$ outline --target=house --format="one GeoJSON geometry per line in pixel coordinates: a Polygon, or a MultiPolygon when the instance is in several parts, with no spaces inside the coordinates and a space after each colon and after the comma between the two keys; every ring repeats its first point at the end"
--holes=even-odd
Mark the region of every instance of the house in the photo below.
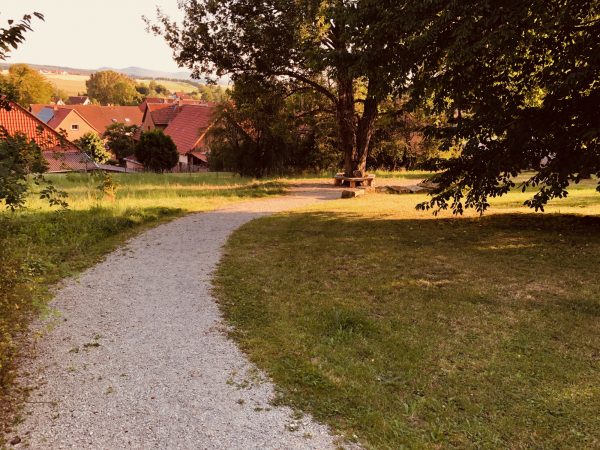
{"type": "Polygon", "coordinates": [[[114,123],[124,123],[128,125],[141,125],[143,114],[137,106],[115,106],[85,105],[81,104],[77,105],[41,105],[33,104],[30,111],[43,121],[56,130],[65,130],[69,138],[73,140],[78,138],[87,132],[92,131],[102,136],[108,126],[114,123]]]}
{"type": "Polygon", "coordinates": [[[77,171],[84,171],[97,170],[98,167],[89,156],[84,153],[74,144],[34,115],[16,103],[10,101],[11,111],[0,109],[0,125],[12,135],[16,133],[22,133],[30,139],[34,140],[42,149],[42,153],[48,164],[48,172],[55,173],[77,171]]]}
{"type": "Polygon", "coordinates": [[[89,105],[92,103],[91,102],[88,96],[70,96],[65,104],[70,105],[89,105]]]}
{"type": "Polygon", "coordinates": [[[59,108],[45,108],[41,110],[37,117],[44,121],[48,118],[47,125],[57,131],[64,130],[66,133],[69,140],[74,141],[80,138],[88,132],[98,133],[96,129],[75,110],[66,108],[59,108]]]}
{"type": "Polygon", "coordinates": [[[208,165],[208,159],[207,155],[209,150],[207,144],[206,135],[212,124],[215,107],[207,105],[184,105],[178,107],[178,111],[176,115],[164,130],[165,134],[171,137],[177,147],[179,154],[179,161],[176,171],[183,171],[205,169],[208,165]]]}
{"type": "Polygon", "coordinates": [[[68,105],[64,106],[59,106],[59,109],[64,108],[76,110],[75,111],[95,128],[100,136],[104,133],[107,127],[115,123],[123,123],[127,125],[132,125],[141,126],[143,113],[139,110],[138,106],[111,106],[89,105],[68,105]]]}

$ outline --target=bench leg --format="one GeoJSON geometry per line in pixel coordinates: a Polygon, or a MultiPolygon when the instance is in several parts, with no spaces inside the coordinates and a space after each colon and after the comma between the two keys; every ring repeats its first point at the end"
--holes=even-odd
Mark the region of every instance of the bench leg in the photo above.
{"type": "Polygon", "coordinates": [[[356,186],[356,181],[350,181],[350,188],[355,188],[356,186]]]}

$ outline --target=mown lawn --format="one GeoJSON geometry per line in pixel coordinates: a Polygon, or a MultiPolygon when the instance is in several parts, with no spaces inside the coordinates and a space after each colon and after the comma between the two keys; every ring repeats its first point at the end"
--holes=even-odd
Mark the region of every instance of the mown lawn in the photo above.
{"type": "Polygon", "coordinates": [[[114,200],[107,199],[97,187],[101,180],[86,175],[74,174],[48,176],[58,188],[68,192],[69,210],[62,211],[52,208],[32,194],[25,210],[14,213],[0,211],[0,426],[7,423],[21,393],[14,390],[15,358],[21,347],[18,335],[26,330],[31,318],[45,309],[45,303],[49,297],[49,287],[58,280],[90,266],[129,237],[148,227],[190,212],[209,210],[231,202],[283,193],[282,185],[274,182],[258,183],[253,180],[222,174],[167,174],[163,175],[145,174],[113,174],[113,179],[119,186],[114,200]]]}
{"type": "Polygon", "coordinates": [[[309,413],[368,448],[387,449],[414,448],[600,448],[600,197],[591,181],[574,188],[569,198],[555,202],[547,214],[534,214],[520,206],[528,194],[515,193],[494,202],[494,209],[483,217],[453,218],[446,214],[437,218],[414,210],[414,204],[425,196],[368,195],[364,198],[323,203],[302,211],[265,218],[247,224],[233,235],[217,274],[216,291],[235,338],[258,366],[267,371],[279,387],[279,401],[309,413]]]}

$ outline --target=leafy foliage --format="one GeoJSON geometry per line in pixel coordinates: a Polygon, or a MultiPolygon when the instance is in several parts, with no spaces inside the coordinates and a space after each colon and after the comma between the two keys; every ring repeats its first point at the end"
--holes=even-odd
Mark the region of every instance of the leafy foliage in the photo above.
{"type": "Polygon", "coordinates": [[[136,83],[130,78],[125,75],[110,70],[93,73],[86,82],[87,92],[88,96],[96,100],[102,104],[127,105],[137,104],[139,101],[139,95],[136,89],[136,83]]]}
{"type": "Polygon", "coordinates": [[[409,45],[409,38],[424,29],[436,12],[437,2],[408,1],[400,5],[391,1],[369,1],[347,2],[340,0],[328,2],[273,0],[219,0],[181,2],[186,17],[180,25],[159,12],[159,23],[150,27],[156,32],[163,35],[175,53],[175,58],[178,63],[191,69],[197,79],[209,73],[219,76],[229,74],[236,82],[243,76],[268,78],[274,77],[299,89],[310,90],[322,95],[322,104],[335,118],[339,146],[344,155],[344,168],[346,172],[365,170],[369,146],[380,104],[387,98],[393,88],[406,87],[406,81],[421,57],[421,49],[416,45],[409,45]]]}
{"type": "Polygon", "coordinates": [[[157,129],[143,132],[135,148],[135,157],[144,165],[146,169],[156,172],[163,172],[172,169],[177,163],[179,159],[177,148],[170,136],[164,134],[162,130],[157,129]]]}
{"type": "Polygon", "coordinates": [[[55,89],[51,83],[42,75],[36,70],[25,64],[15,64],[10,67],[7,76],[0,75],[0,86],[9,91],[13,100],[22,105],[27,106],[33,103],[49,103],[55,93],[55,89]]]}
{"type": "Polygon", "coordinates": [[[151,80],[147,86],[145,83],[138,83],[135,88],[138,93],[142,96],[161,97],[165,97],[170,95],[170,91],[163,84],[159,84],[155,81],[151,80]]]}
{"type": "Polygon", "coordinates": [[[56,189],[51,182],[45,179],[41,174],[47,170],[47,164],[42,154],[40,146],[33,140],[21,133],[9,134],[4,128],[0,126],[0,200],[11,210],[15,210],[24,206],[29,187],[28,174],[34,174],[33,181],[37,184],[42,184],[46,186],[40,191],[40,198],[47,200],[50,206],[59,206],[65,208],[69,205],[65,202],[66,194],[56,189]]]}
{"type": "Polygon", "coordinates": [[[238,81],[230,93],[232,101],[224,104],[218,112],[216,121],[209,133],[211,150],[209,160],[210,167],[214,170],[230,170],[246,176],[260,177],[272,174],[281,174],[311,169],[319,171],[336,165],[340,160],[329,148],[322,152],[315,124],[315,116],[305,115],[297,108],[301,102],[305,112],[312,100],[306,94],[300,99],[297,94],[288,95],[285,84],[274,81],[245,77],[238,81]]]}
{"type": "Polygon", "coordinates": [[[107,127],[103,135],[106,140],[106,147],[116,155],[117,159],[121,160],[133,154],[135,149],[135,143],[134,136],[140,127],[133,125],[127,125],[123,123],[113,123],[107,127]]]}
{"type": "Polygon", "coordinates": [[[434,111],[449,117],[448,124],[429,130],[442,141],[445,149],[458,149],[457,154],[450,158],[431,161],[431,169],[441,171],[434,179],[442,184],[437,194],[420,208],[450,208],[458,214],[470,206],[482,213],[489,205],[488,198],[503,195],[515,186],[514,178],[523,171],[534,169],[535,173],[521,188],[537,187],[537,193],[525,204],[541,211],[549,200],[566,196],[568,185],[592,174],[600,175],[599,117],[596,106],[600,103],[600,4],[594,0],[557,0],[532,2],[480,0],[472,2],[449,2],[424,36],[429,58],[415,77],[415,98],[431,97],[434,111]]]}
{"type": "Polygon", "coordinates": [[[107,162],[110,158],[110,152],[107,151],[102,140],[96,133],[92,132],[88,132],[82,136],[82,137],[75,141],[75,144],[83,150],[87,154],[97,163],[103,164],[107,162]]]}
{"type": "Polygon", "coordinates": [[[29,139],[23,133],[18,133],[13,136],[8,133],[4,128],[0,127],[0,200],[4,202],[8,208],[13,210],[24,205],[25,200],[28,190],[27,174],[32,173],[41,173],[47,170],[46,163],[42,155],[41,149],[34,141],[29,139]]]}
{"type": "Polygon", "coordinates": [[[32,31],[31,22],[34,17],[40,20],[44,20],[44,15],[38,12],[34,12],[33,14],[25,14],[18,23],[11,19],[8,20],[8,28],[0,28],[0,60],[6,60],[11,49],[16,49],[20,44],[24,42],[24,34],[28,31],[32,31]]]}
{"type": "Polygon", "coordinates": [[[382,104],[382,111],[377,120],[367,163],[368,168],[395,171],[402,168],[414,169],[426,160],[438,154],[438,145],[437,141],[424,135],[423,130],[426,126],[434,123],[434,117],[429,115],[420,107],[411,112],[405,111],[404,102],[388,100],[382,104]]]}

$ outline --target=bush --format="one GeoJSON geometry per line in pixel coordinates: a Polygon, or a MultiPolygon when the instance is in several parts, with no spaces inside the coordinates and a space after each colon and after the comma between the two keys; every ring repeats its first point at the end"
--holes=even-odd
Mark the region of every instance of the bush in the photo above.
{"type": "Polygon", "coordinates": [[[76,146],[77,145],[97,163],[102,164],[106,163],[110,159],[111,155],[106,149],[101,138],[97,134],[92,132],[88,132],[79,139],[75,141],[76,146]]]}
{"type": "Polygon", "coordinates": [[[159,173],[172,169],[177,163],[179,159],[179,154],[176,146],[172,139],[161,131],[157,129],[142,133],[140,139],[135,148],[135,157],[144,165],[146,169],[159,173]]]}

